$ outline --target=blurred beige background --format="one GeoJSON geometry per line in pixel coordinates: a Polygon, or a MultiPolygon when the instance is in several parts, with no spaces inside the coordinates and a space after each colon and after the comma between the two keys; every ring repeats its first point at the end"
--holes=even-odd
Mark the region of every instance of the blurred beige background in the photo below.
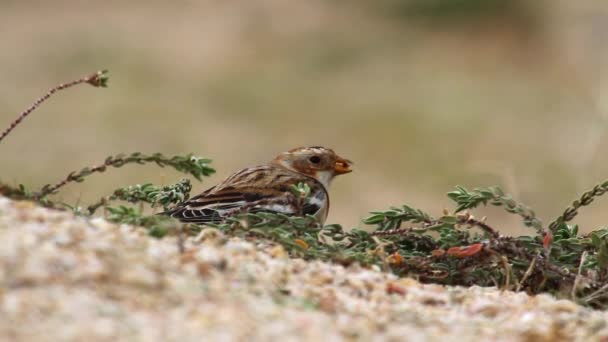
{"type": "MultiPolygon", "coordinates": [[[[458,184],[471,187],[498,185],[534,208],[548,222],[580,193],[608,176],[606,120],[608,116],[606,67],[608,63],[608,6],[603,1],[399,0],[364,1],[284,0],[215,1],[51,2],[0,1],[0,128],[5,128],[16,115],[51,86],[106,67],[111,73],[110,88],[101,90],[83,86],[59,94],[31,116],[0,145],[0,180],[13,184],[41,185],[61,179],[67,172],[103,161],[106,156],[124,152],[162,152],[170,155],[190,152],[213,159],[217,175],[194,188],[200,191],[239,168],[265,162],[281,151],[301,145],[325,145],[356,162],[356,172],[337,179],[332,188],[332,208],[328,221],[353,226],[371,210],[407,203],[438,215],[444,207],[453,208],[444,194],[458,184]]],[[[85,185],[73,185],[60,195],[65,201],[87,203],[121,186],[140,182],[173,183],[181,177],[177,173],[152,167],[129,166],[93,177],[85,185]]],[[[577,220],[586,231],[608,222],[608,198],[583,211],[577,220]]],[[[495,209],[479,212],[490,216],[489,222],[513,233],[523,233],[518,220],[495,209]]]]}

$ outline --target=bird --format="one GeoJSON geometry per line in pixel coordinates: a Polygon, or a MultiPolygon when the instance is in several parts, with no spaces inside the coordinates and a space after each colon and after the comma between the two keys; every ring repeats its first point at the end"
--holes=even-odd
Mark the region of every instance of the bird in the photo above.
{"type": "Polygon", "coordinates": [[[337,155],[332,149],[320,146],[295,148],[279,154],[267,164],[243,169],[232,174],[216,185],[163,213],[185,223],[204,224],[217,224],[236,214],[265,212],[278,213],[290,216],[314,216],[320,224],[325,223],[329,210],[329,196],[328,189],[335,176],[346,174],[352,171],[352,162],[337,155]],[[304,185],[309,189],[305,198],[300,199],[293,188],[304,185]]]}

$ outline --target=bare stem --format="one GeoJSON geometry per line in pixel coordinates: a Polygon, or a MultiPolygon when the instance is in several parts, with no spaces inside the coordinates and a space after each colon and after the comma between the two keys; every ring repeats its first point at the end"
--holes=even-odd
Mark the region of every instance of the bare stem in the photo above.
{"type": "MultiPolygon", "coordinates": [[[[72,172],[64,179],[58,183],[51,186],[45,186],[37,195],[36,193],[36,198],[40,199],[46,197],[46,196],[55,192],[60,188],[71,182],[79,182],[81,178],[85,176],[85,172],[77,172],[79,173],[72,172]]],[[[104,163],[104,164],[96,166],[92,168],[86,170],[86,175],[99,172],[104,172],[108,166],[113,166],[113,163],[104,163]]]]}
{"type": "Polygon", "coordinates": [[[86,83],[96,87],[106,87],[108,78],[106,69],[79,79],[57,85],[51,89],[43,96],[37,99],[30,107],[25,110],[11,123],[9,127],[4,130],[0,136],[0,142],[17,126],[31,113],[38,108],[41,104],[47,100],[55,93],[82,83],[86,83]]]}
{"type": "Polygon", "coordinates": [[[536,257],[533,258],[528,268],[525,272],[522,278],[517,286],[516,291],[520,291],[524,283],[530,276],[533,272],[535,268],[536,262],[539,256],[537,253],[536,257]]]}
{"type": "Polygon", "coordinates": [[[371,233],[372,236],[377,236],[381,237],[388,236],[401,235],[412,232],[415,229],[411,227],[408,227],[404,228],[398,228],[389,230],[379,231],[377,230],[371,233]]]}
{"type": "Polygon", "coordinates": [[[571,299],[574,300],[576,299],[577,291],[580,285],[580,283],[582,276],[582,272],[584,263],[585,263],[588,252],[584,251],[581,257],[580,263],[579,264],[578,271],[571,290],[571,299]]]}
{"type": "Polygon", "coordinates": [[[457,215],[460,224],[467,224],[471,226],[476,226],[480,228],[484,232],[496,239],[500,237],[500,233],[489,225],[485,223],[485,219],[479,220],[475,219],[470,213],[466,212],[465,213],[457,215]]]}

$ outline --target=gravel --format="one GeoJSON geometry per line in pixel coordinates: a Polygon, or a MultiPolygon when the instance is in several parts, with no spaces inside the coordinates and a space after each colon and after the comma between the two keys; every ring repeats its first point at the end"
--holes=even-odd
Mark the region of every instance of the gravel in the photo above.
{"type": "Polygon", "coordinates": [[[566,300],[558,300],[548,295],[533,296],[490,288],[425,285],[408,278],[400,278],[375,268],[345,267],[324,262],[290,259],[282,247],[262,242],[253,242],[227,237],[212,229],[205,229],[199,236],[185,239],[186,253],[179,254],[177,239],[171,236],[160,240],[149,237],[143,228],[109,223],[101,218],[87,219],[38,207],[28,202],[15,202],[0,197],[0,336],[7,340],[45,340],[80,341],[84,340],[185,341],[282,340],[286,341],[399,340],[421,341],[455,338],[459,341],[480,340],[509,341],[608,340],[608,313],[585,308],[566,300]]]}

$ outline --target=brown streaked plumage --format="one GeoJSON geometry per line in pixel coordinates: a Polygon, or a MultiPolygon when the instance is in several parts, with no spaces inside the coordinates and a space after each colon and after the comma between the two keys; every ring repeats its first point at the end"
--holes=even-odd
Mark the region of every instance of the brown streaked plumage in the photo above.
{"type": "Polygon", "coordinates": [[[267,165],[243,169],[231,175],[217,185],[196,196],[165,213],[182,221],[201,224],[208,223],[217,223],[234,214],[245,212],[275,212],[290,215],[307,214],[314,215],[322,224],[327,217],[329,206],[329,196],[327,190],[332,179],[337,175],[348,173],[352,164],[349,160],[339,157],[333,150],[318,146],[296,148],[280,154],[267,165]],[[299,183],[306,183],[311,189],[310,195],[301,207],[292,191],[293,186],[299,183]]]}

